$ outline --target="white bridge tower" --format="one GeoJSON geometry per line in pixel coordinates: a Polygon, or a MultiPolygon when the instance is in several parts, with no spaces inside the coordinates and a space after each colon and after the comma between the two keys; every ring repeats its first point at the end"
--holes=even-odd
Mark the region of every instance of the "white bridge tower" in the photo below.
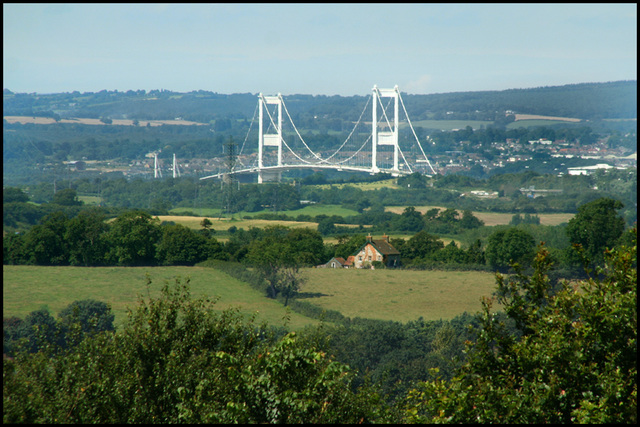
{"type": "Polygon", "coordinates": [[[264,147],[274,146],[278,148],[277,153],[277,166],[282,168],[282,100],[280,92],[277,96],[264,96],[261,92],[259,95],[259,135],[258,158],[258,183],[262,183],[266,181],[281,181],[281,171],[273,171],[263,170],[264,166],[263,159],[264,151],[264,147]],[[271,117],[267,107],[267,113],[271,122],[274,126],[276,132],[271,134],[264,134],[263,120],[264,118],[263,109],[267,105],[278,105],[277,124],[273,122],[273,117],[271,117]]]}
{"type": "Polygon", "coordinates": [[[397,84],[393,89],[380,89],[374,84],[373,91],[372,114],[372,172],[377,174],[380,170],[377,164],[377,145],[390,145],[394,147],[393,156],[393,172],[399,172],[398,154],[399,152],[398,143],[399,99],[399,93],[397,84]],[[388,130],[382,132],[378,130],[377,106],[380,98],[394,98],[394,110],[393,125],[390,123],[385,110],[382,111],[388,130]]]}

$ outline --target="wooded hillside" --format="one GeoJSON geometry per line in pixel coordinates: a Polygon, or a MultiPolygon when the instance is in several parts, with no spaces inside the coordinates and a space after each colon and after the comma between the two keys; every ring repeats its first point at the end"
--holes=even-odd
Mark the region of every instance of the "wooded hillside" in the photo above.
{"type": "MultiPolygon", "coordinates": [[[[619,118],[637,118],[637,81],[602,82],[497,91],[463,92],[421,95],[403,94],[409,116],[414,120],[433,118],[492,120],[508,111],[520,113],[588,119],[619,118]]],[[[104,91],[83,93],[35,94],[14,93],[5,88],[3,95],[3,116],[75,117],[150,120],[171,120],[176,118],[205,123],[215,120],[251,119],[256,106],[257,94],[222,94],[202,90],[183,93],[155,90],[104,91]]],[[[366,96],[336,96],[292,94],[284,97],[290,106],[294,119],[303,127],[309,126],[307,122],[315,117],[323,120],[356,121],[366,102],[366,96]]]]}

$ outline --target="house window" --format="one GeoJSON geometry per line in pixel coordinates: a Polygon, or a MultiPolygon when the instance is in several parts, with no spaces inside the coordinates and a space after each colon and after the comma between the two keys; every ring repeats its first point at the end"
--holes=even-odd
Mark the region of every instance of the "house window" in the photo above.
{"type": "Polygon", "coordinates": [[[371,261],[372,257],[370,256],[368,256],[368,260],[371,261]]]}
{"type": "Polygon", "coordinates": [[[362,260],[362,256],[360,256],[358,257],[361,262],[362,260]]]}

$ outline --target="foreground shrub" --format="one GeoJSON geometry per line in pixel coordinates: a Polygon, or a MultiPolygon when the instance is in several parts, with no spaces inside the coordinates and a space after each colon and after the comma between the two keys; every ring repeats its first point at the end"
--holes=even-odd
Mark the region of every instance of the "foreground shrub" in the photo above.
{"type": "Polygon", "coordinates": [[[468,361],[449,383],[439,379],[425,382],[410,393],[406,406],[406,422],[501,423],[635,423],[637,419],[637,235],[634,228],[632,244],[607,252],[605,267],[597,272],[599,277],[572,284],[564,282],[559,291],[555,291],[546,273],[551,266],[546,249],[541,247],[534,262],[535,270],[531,278],[519,273],[508,279],[498,274],[498,300],[519,330],[519,334],[512,334],[491,310],[491,301],[484,300],[483,320],[476,344],[469,348],[468,361]]]}
{"type": "Polygon", "coordinates": [[[277,341],[266,325],[255,326],[252,319],[247,321],[235,310],[215,311],[213,302],[205,298],[191,300],[187,280],[184,285],[177,279],[173,286],[165,285],[159,298],[140,299],[137,308],[129,313],[127,324],[118,332],[99,332],[66,352],[50,346],[34,354],[23,353],[3,361],[3,421],[30,423],[221,423],[338,422],[351,423],[372,421],[385,415],[377,394],[367,389],[355,394],[349,386],[353,376],[346,367],[314,348],[300,343],[294,332],[277,341]]]}

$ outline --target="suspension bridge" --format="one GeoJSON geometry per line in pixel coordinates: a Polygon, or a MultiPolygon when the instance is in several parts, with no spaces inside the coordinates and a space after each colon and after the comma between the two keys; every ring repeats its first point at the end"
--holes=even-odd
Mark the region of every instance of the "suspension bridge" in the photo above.
{"type": "Polygon", "coordinates": [[[435,171],[426,155],[411,123],[397,85],[392,89],[382,89],[374,85],[360,116],[350,133],[337,149],[320,149],[312,150],[295,125],[281,95],[264,96],[261,92],[258,97],[258,104],[244,142],[227,171],[204,177],[199,179],[223,178],[228,175],[258,173],[258,183],[281,180],[282,172],[293,169],[312,169],[316,170],[329,169],[344,171],[365,172],[372,174],[387,173],[393,176],[400,176],[418,172],[428,175],[434,175],[435,171]],[[253,125],[258,115],[258,141],[257,154],[243,156],[253,125]],[[404,114],[402,126],[406,131],[406,124],[412,132],[399,132],[401,124],[400,115],[400,106],[404,114]],[[370,115],[371,122],[364,120],[368,111],[370,115]],[[287,117],[284,121],[283,112],[287,117]]]}

